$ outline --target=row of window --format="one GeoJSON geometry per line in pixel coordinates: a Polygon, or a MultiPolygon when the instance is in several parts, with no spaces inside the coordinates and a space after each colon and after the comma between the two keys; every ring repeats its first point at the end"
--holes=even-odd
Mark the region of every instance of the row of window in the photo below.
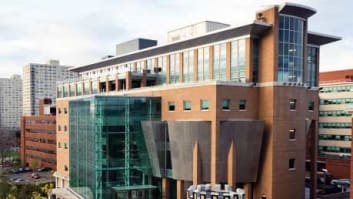
{"type": "MultiPolygon", "coordinates": [[[[67,132],[67,127],[68,126],[64,125],[63,130],[65,132],[67,132]]],[[[62,130],[61,125],[58,125],[58,131],[61,131],[62,130]]]]}
{"type": "Polygon", "coordinates": [[[27,124],[38,124],[51,125],[56,123],[55,120],[39,120],[41,119],[34,120],[26,119],[25,122],[27,124]]]}
{"type": "Polygon", "coordinates": [[[353,98],[338,98],[336,99],[320,99],[320,105],[324,105],[337,104],[353,104],[353,98]]]}
{"type": "MultiPolygon", "coordinates": [[[[68,149],[68,147],[67,143],[64,143],[64,147],[63,145],[64,149],[68,149]]],[[[62,147],[60,142],[58,142],[58,148],[61,148],[62,147]]]]}
{"type": "Polygon", "coordinates": [[[352,127],[352,123],[346,122],[320,122],[319,125],[320,128],[331,128],[346,129],[351,129],[352,127]]]}
{"type": "Polygon", "coordinates": [[[55,140],[40,138],[26,138],[26,141],[36,142],[40,143],[55,144],[56,144],[55,140]]]}
{"type": "Polygon", "coordinates": [[[349,112],[345,111],[320,111],[320,116],[327,117],[333,116],[336,117],[346,117],[351,116],[353,115],[349,112]]]}
{"type": "Polygon", "coordinates": [[[47,149],[34,147],[30,146],[26,146],[26,148],[25,146],[26,150],[36,151],[50,154],[56,154],[55,150],[49,150],[47,149]]]}
{"type": "MultiPolygon", "coordinates": [[[[200,102],[200,110],[209,110],[209,100],[205,99],[201,99],[200,102]]],[[[191,111],[192,109],[192,102],[189,100],[184,100],[183,103],[183,110],[186,111],[191,111]]],[[[223,99],[222,104],[222,110],[230,110],[230,103],[231,103],[230,99],[223,99]]],[[[245,99],[241,99],[240,101],[239,99],[238,108],[240,110],[246,110],[246,101],[245,99]]],[[[175,111],[176,109],[175,102],[173,101],[169,101],[168,104],[168,111],[175,111]]]]}
{"type": "MultiPolygon", "coordinates": [[[[61,108],[57,108],[57,113],[60,114],[62,113],[61,108]]],[[[68,113],[67,108],[62,109],[64,110],[63,113],[66,114],[68,113]]]]}
{"type": "Polygon", "coordinates": [[[325,87],[321,87],[320,89],[320,93],[328,93],[343,92],[352,92],[353,90],[353,85],[345,85],[347,86],[340,85],[342,86],[337,86],[325,87]]]}
{"type": "Polygon", "coordinates": [[[26,133],[33,133],[48,134],[55,134],[56,132],[55,130],[45,129],[26,129],[26,133]]]}
{"type": "Polygon", "coordinates": [[[329,140],[344,141],[350,141],[352,140],[352,136],[350,135],[336,135],[324,134],[320,134],[319,137],[320,140],[329,140]]]}
{"type": "Polygon", "coordinates": [[[27,157],[33,159],[37,160],[41,162],[45,162],[50,164],[54,164],[56,163],[56,159],[52,159],[45,157],[47,158],[44,158],[42,157],[29,154],[26,154],[27,157]]]}
{"type": "Polygon", "coordinates": [[[329,152],[344,153],[351,153],[351,148],[344,147],[332,146],[319,146],[319,151],[322,152],[329,152]]]}

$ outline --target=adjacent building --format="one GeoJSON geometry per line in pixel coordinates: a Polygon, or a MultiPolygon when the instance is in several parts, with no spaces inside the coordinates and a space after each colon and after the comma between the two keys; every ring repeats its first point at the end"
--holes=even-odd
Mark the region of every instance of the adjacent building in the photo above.
{"type": "Polygon", "coordinates": [[[344,156],[350,156],[351,150],[351,143],[352,139],[351,132],[352,125],[351,118],[351,113],[347,109],[349,106],[353,106],[353,70],[339,70],[341,71],[320,72],[320,109],[319,150],[321,155],[331,155],[343,157],[344,156]]]}
{"type": "MultiPolygon", "coordinates": [[[[45,167],[50,168],[54,170],[56,169],[56,124],[55,107],[52,107],[52,103],[51,99],[42,99],[39,103],[39,115],[33,116],[23,116],[21,123],[21,160],[22,164],[30,167],[35,168],[45,167]]],[[[58,143],[58,148],[67,147],[64,143],[58,143]]]]}
{"type": "Polygon", "coordinates": [[[22,80],[20,75],[14,75],[9,78],[0,78],[0,128],[4,128],[13,131],[20,131],[20,120],[22,113],[22,80]]]}
{"type": "Polygon", "coordinates": [[[77,78],[78,76],[76,73],[68,70],[69,66],[64,66],[60,64],[58,60],[51,60],[46,64],[41,64],[31,63],[23,67],[23,115],[27,116],[32,115],[39,115],[39,100],[45,98],[49,98],[55,103],[56,94],[55,91],[57,81],[67,79],[77,78]]]}
{"type": "Polygon", "coordinates": [[[78,194],[85,198],[175,198],[182,199],[186,197],[186,189],[192,185],[209,184],[212,190],[222,190],[225,184],[232,189],[244,188],[246,198],[276,199],[285,198],[299,199],[304,198],[305,165],[306,153],[311,160],[311,198],[316,198],[316,172],[319,101],[318,71],[320,46],[336,41],[341,38],[308,31],[308,19],[317,12],[313,8],[296,4],[286,3],[269,7],[256,13],[255,22],[241,26],[227,28],[163,45],[140,49],[98,62],[69,69],[80,74],[81,80],[58,82],[57,91],[57,129],[64,129],[57,132],[57,143],[68,143],[69,148],[57,150],[56,194],[60,190],[78,194]]]}

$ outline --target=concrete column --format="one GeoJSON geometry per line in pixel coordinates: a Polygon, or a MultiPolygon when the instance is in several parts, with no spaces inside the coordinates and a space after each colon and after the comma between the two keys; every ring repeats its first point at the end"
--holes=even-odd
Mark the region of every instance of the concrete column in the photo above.
{"type": "Polygon", "coordinates": [[[170,55],[167,55],[166,58],[166,84],[170,84],[170,55]]]}
{"type": "Polygon", "coordinates": [[[183,72],[184,74],[183,70],[184,72],[183,68],[184,62],[183,64],[184,60],[183,58],[183,54],[181,51],[179,54],[179,82],[183,82],[184,79],[183,72]]]}
{"type": "Polygon", "coordinates": [[[125,88],[126,86],[126,90],[130,90],[132,87],[132,79],[131,72],[127,72],[126,74],[126,78],[124,79],[126,79],[126,83],[125,88]]]}
{"type": "Polygon", "coordinates": [[[182,180],[177,180],[177,199],[183,199],[185,198],[184,187],[184,181],[182,180]]]}
{"type": "Polygon", "coordinates": [[[252,199],[253,198],[252,191],[252,184],[250,183],[248,183],[244,185],[245,199],[252,199]]]}
{"type": "Polygon", "coordinates": [[[147,85],[147,74],[145,70],[142,75],[141,84],[140,82],[140,87],[146,87],[147,85]]]}
{"type": "Polygon", "coordinates": [[[89,82],[89,94],[92,94],[92,80],[91,79],[87,82],[89,82]]]}
{"type": "Polygon", "coordinates": [[[227,177],[228,185],[234,189],[236,185],[236,181],[235,176],[236,178],[235,171],[236,173],[235,163],[234,140],[231,144],[231,145],[228,152],[227,163],[227,177]]]}
{"type": "Polygon", "coordinates": [[[193,73],[194,71],[193,75],[193,79],[194,81],[198,81],[198,50],[196,49],[193,51],[194,53],[193,59],[194,57],[193,64],[193,73]]]}
{"type": "Polygon", "coordinates": [[[116,86],[115,91],[119,91],[120,89],[119,90],[120,87],[119,76],[117,73],[115,76],[115,84],[116,86]]]}
{"type": "Polygon", "coordinates": [[[198,142],[196,142],[193,147],[193,164],[192,162],[193,170],[192,172],[193,176],[193,185],[196,185],[201,183],[201,162],[200,158],[198,142]]]}
{"type": "Polygon", "coordinates": [[[162,180],[162,199],[169,199],[169,182],[167,178],[163,177],[162,180]]]}
{"type": "Polygon", "coordinates": [[[100,93],[101,91],[100,79],[98,77],[97,79],[97,89],[98,89],[97,93],[100,93]]]}
{"type": "Polygon", "coordinates": [[[104,92],[109,92],[111,88],[110,89],[109,81],[109,77],[107,74],[106,79],[106,91],[104,92]]]}
{"type": "Polygon", "coordinates": [[[214,79],[214,56],[213,58],[214,54],[214,50],[213,46],[210,46],[209,49],[209,79],[212,80],[214,79]]]}
{"type": "Polygon", "coordinates": [[[211,186],[213,187],[217,184],[218,180],[218,176],[217,171],[218,173],[217,162],[217,151],[219,127],[219,121],[215,120],[211,122],[211,166],[210,164],[211,170],[211,186]]]}
{"type": "Polygon", "coordinates": [[[248,82],[252,82],[253,80],[253,53],[252,55],[253,47],[252,42],[250,38],[246,38],[245,41],[245,59],[246,81],[248,82]]]}
{"type": "Polygon", "coordinates": [[[226,80],[230,80],[231,78],[231,42],[227,42],[226,45],[226,80]]]}

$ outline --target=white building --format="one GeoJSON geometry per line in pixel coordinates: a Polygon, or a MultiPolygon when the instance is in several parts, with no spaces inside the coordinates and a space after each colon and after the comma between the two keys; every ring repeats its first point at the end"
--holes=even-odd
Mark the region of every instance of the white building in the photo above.
{"type": "Polygon", "coordinates": [[[11,130],[19,130],[20,128],[20,119],[22,112],[22,83],[21,76],[19,75],[14,75],[10,78],[0,78],[0,128],[5,128],[11,130]]]}
{"type": "Polygon", "coordinates": [[[31,63],[23,67],[23,115],[27,116],[30,115],[39,115],[39,100],[43,98],[48,98],[52,99],[52,102],[55,103],[56,95],[56,82],[61,81],[66,79],[77,78],[78,74],[74,72],[69,71],[70,66],[64,66],[60,65],[58,60],[50,60],[47,64],[43,64],[31,63]]]}
{"type": "Polygon", "coordinates": [[[201,22],[185,26],[168,32],[168,43],[180,41],[203,35],[209,32],[215,31],[221,29],[229,27],[231,25],[218,22],[210,21],[203,21],[201,22]]]}

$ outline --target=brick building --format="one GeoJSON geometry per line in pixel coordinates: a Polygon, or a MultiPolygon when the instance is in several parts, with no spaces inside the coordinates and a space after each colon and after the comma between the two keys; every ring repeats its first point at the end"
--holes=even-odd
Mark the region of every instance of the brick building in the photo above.
{"type": "Polygon", "coordinates": [[[55,108],[51,107],[51,99],[40,99],[39,112],[41,114],[34,116],[22,116],[21,123],[21,160],[22,164],[32,167],[46,167],[50,168],[54,170],[56,169],[56,123],[55,108]]]}

